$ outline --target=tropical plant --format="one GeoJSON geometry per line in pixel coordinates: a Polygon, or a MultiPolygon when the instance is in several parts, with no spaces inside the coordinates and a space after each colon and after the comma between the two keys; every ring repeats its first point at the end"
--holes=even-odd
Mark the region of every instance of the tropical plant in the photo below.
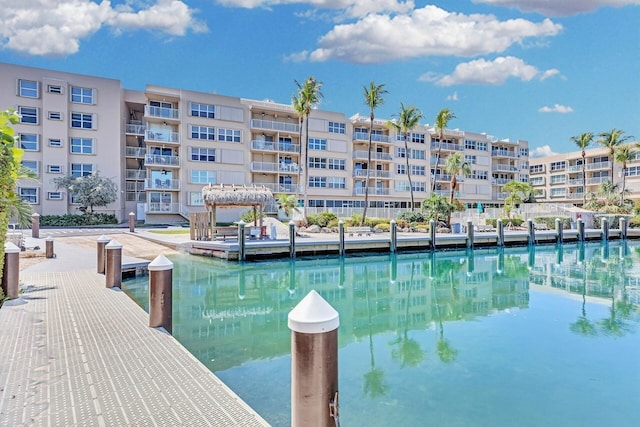
{"type": "Polygon", "coordinates": [[[93,214],[94,207],[104,207],[117,200],[117,186],[113,180],[101,176],[97,171],[82,177],[68,176],[52,179],[57,189],[66,189],[69,193],[73,193],[76,202],[80,204],[80,210],[84,213],[93,214]]]}
{"type": "Polygon", "coordinates": [[[405,152],[406,170],[409,184],[411,203],[411,210],[415,211],[414,192],[411,177],[411,171],[409,163],[409,153],[408,142],[409,132],[418,125],[420,120],[423,118],[423,114],[416,107],[411,105],[406,107],[402,102],[401,105],[401,109],[397,119],[387,122],[387,127],[403,135],[405,152]]]}
{"type": "Polygon", "coordinates": [[[617,146],[632,138],[632,135],[624,135],[624,131],[617,129],[613,128],[611,131],[607,132],[600,133],[597,142],[608,150],[609,157],[611,162],[611,166],[609,178],[613,183],[614,165],[614,160],[615,150],[617,146]]]}
{"type": "Polygon", "coordinates": [[[388,92],[384,89],[385,84],[376,85],[374,81],[370,81],[369,87],[365,86],[363,87],[365,104],[369,107],[370,113],[369,133],[368,138],[368,158],[365,182],[365,198],[362,218],[360,226],[364,226],[366,218],[368,204],[369,188],[370,174],[372,159],[372,140],[373,126],[375,115],[375,109],[384,103],[383,94],[388,92]]]}
{"type": "MultiPolygon", "coordinates": [[[[304,115],[305,109],[300,97],[296,94],[292,94],[292,106],[298,115],[298,124],[299,134],[298,138],[299,144],[302,148],[302,139],[304,119],[304,115]]],[[[301,176],[304,164],[301,160],[297,173],[298,174],[297,179],[297,191],[300,191],[301,180],[301,176]]]]}
{"type": "Polygon", "coordinates": [[[426,212],[426,219],[429,220],[433,219],[436,223],[445,222],[448,226],[451,215],[455,208],[447,199],[446,197],[433,193],[432,193],[431,197],[422,201],[422,210],[426,212]]]}
{"type": "MultiPolygon", "coordinates": [[[[436,158],[434,168],[437,169],[441,154],[441,150],[444,138],[444,131],[446,128],[449,121],[456,117],[453,112],[446,108],[441,109],[435,119],[435,126],[437,129],[439,134],[439,138],[438,149],[436,154],[436,158]]],[[[431,192],[435,191],[436,183],[435,179],[433,179],[431,192]]]]}
{"type": "Polygon", "coordinates": [[[446,172],[451,175],[450,186],[451,185],[449,202],[453,204],[455,193],[456,188],[458,183],[457,179],[457,175],[461,174],[465,177],[471,176],[471,167],[469,162],[465,160],[462,154],[457,152],[447,157],[446,162],[444,167],[446,172]]]}
{"type": "Polygon", "coordinates": [[[622,168],[621,172],[622,184],[620,196],[620,205],[622,206],[624,203],[624,196],[626,189],[626,177],[627,163],[635,160],[639,153],[637,149],[632,146],[628,144],[623,144],[617,146],[615,150],[614,157],[614,161],[621,164],[622,168]]]}
{"type": "Polygon", "coordinates": [[[593,141],[594,136],[592,132],[586,132],[576,136],[571,137],[570,140],[574,142],[581,150],[582,164],[582,174],[583,196],[583,207],[586,203],[586,148],[590,146],[593,141]]]}
{"type": "Polygon", "coordinates": [[[534,190],[533,186],[531,184],[513,180],[509,182],[502,187],[503,190],[509,194],[505,197],[504,206],[505,215],[510,219],[512,210],[524,201],[529,199],[534,190]]]}
{"type": "Polygon", "coordinates": [[[291,217],[293,212],[299,212],[300,210],[298,206],[298,201],[296,195],[288,195],[284,193],[278,193],[276,203],[278,208],[282,210],[286,217],[291,217]]]}
{"type": "Polygon", "coordinates": [[[297,89],[297,93],[294,97],[294,108],[302,112],[305,126],[305,141],[302,159],[302,166],[304,173],[304,178],[302,183],[303,187],[303,205],[306,210],[308,204],[307,200],[308,182],[308,158],[309,136],[309,117],[311,110],[319,104],[323,96],[321,90],[323,83],[310,76],[302,84],[294,79],[297,89]]]}

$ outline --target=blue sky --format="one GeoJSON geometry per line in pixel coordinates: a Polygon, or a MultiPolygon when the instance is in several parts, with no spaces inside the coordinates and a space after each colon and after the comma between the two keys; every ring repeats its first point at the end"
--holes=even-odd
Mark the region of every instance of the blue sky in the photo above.
{"type": "Polygon", "coordinates": [[[598,133],[618,128],[640,140],[640,0],[451,0],[447,1],[369,0],[116,0],[99,2],[88,0],[22,0],[4,4],[0,9],[0,61],[119,79],[125,88],[142,90],[147,83],[234,96],[288,103],[295,88],[294,82],[312,76],[323,82],[323,100],[320,108],[342,112],[348,117],[356,113],[369,114],[363,102],[362,87],[372,81],[386,84],[385,104],[376,111],[376,117],[391,119],[399,110],[401,102],[417,106],[431,125],[439,109],[449,108],[457,115],[448,127],[491,134],[497,137],[528,140],[534,153],[577,151],[569,137],[588,131],[598,133]]]}

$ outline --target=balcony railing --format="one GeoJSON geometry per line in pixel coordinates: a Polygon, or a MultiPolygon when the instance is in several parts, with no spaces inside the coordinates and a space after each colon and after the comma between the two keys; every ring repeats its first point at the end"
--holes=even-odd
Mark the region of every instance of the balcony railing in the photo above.
{"type": "Polygon", "coordinates": [[[607,161],[607,162],[588,163],[586,168],[587,170],[600,169],[610,169],[611,167],[611,162],[607,161]]]}
{"type": "Polygon", "coordinates": [[[300,129],[298,124],[277,121],[258,119],[251,119],[251,127],[254,128],[290,132],[293,133],[298,133],[300,129]]]}
{"type": "Polygon", "coordinates": [[[610,177],[606,176],[602,177],[598,177],[588,178],[587,180],[587,185],[600,184],[611,180],[610,177]]]}
{"type": "MultiPolygon", "coordinates": [[[[387,135],[376,134],[372,134],[371,137],[372,142],[376,142],[389,143],[389,136],[387,135]]],[[[363,132],[354,132],[353,135],[352,139],[354,140],[365,141],[369,142],[369,133],[363,132]]]]}
{"type": "Polygon", "coordinates": [[[274,193],[290,193],[297,194],[303,192],[302,186],[298,186],[297,184],[286,184],[264,183],[255,183],[255,185],[260,185],[270,190],[274,193]]]}
{"type": "MultiPolygon", "coordinates": [[[[392,176],[391,175],[390,171],[378,170],[369,169],[369,178],[389,178],[392,176]]],[[[367,170],[358,169],[353,171],[353,177],[367,177],[367,170]]]]}
{"type": "Polygon", "coordinates": [[[125,175],[126,179],[146,179],[147,175],[147,171],[143,169],[127,169],[125,175]]]}
{"type": "MultiPolygon", "coordinates": [[[[450,182],[452,178],[452,175],[448,174],[436,174],[435,176],[435,180],[438,182],[450,182]]],[[[460,181],[460,179],[457,180],[460,181]]]]}
{"type": "Polygon", "coordinates": [[[137,192],[127,192],[125,193],[125,197],[126,201],[143,202],[145,202],[147,197],[145,192],[139,192],[135,191],[137,192]]]}
{"type": "Polygon", "coordinates": [[[499,164],[495,164],[492,166],[492,170],[495,171],[500,171],[517,172],[518,170],[515,166],[509,165],[499,164]]]}
{"type": "MultiPolygon", "coordinates": [[[[388,188],[383,188],[369,187],[368,195],[381,196],[385,196],[390,194],[390,189],[388,188]]],[[[365,188],[359,187],[353,189],[353,195],[360,196],[364,196],[365,194],[365,188]]]]}
{"type": "Polygon", "coordinates": [[[432,140],[431,145],[431,150],[435,149],[436,150],[440,148],[441,150],[456,151],[464,151],[464,145],[444,142],[445,143],[433,142],[432,140]]]}
{"type": "Polygon", "coordinates": [[[127,181],[125,184],[125,188],[127,192],[139,192],[144,191],[145,187],[143,182],[139,181],[127,181]]]}
{"type": "Polygon", "coordinates": [[[136,157],[141,158],[145,157],[146,153],[146,149],[147,148],[126,146],[125,149],[125,156],[128,157],[136,157]]]}
{"type": "Polygon", "coordinates": [[[260,162],[250,162],[250,170],[253,172],[274,172],[293,173],[297,173],[299,169],[297,163],[282,163],[260,162]]]}
{"type": "Polygon", "coordinates": [[[569,180],[569,184],[570,186],[583,185],[584,182],[582,178],[578,178],[580,179],[571,179],[569,180]]]}
{"type": "MultiPolygon", "coordinates": [[[[371,156],[372,160],[383,161],[392,161],[393,159],[391,154],[382,152],[378,152],[372,151],[371,156]]],[[[353,159],[359,159],[368,160],[368,151],[360,150],[356,150],[353,154],[353,159]]]]}
{"type": "Polygon", "coordinates": [[[269,151],[274,152],[279,151],[293,153],[300,153],[300,145],[291,143],[279,142],[268,141],[260,140],[251,140],[251,149],[254,150],[269,151]]]}
{"type": "Polygon", "coordinates": [[[513,180],[510,179],[502,178],[493,178],[492,181],[492,185],[504,185],[513,180]]]}
{"type": "Polygon", "coordinates": [[[496,192],[494,193],[493,194],[493,198],[497,200],[503,200],[510,194],[507,192],[496,192]]]}
{"type": "Polygon", "coordinates": [[[505,157],[516,158],[517,154],[514,152],[506,150],[492,150],[491,155],[495,157],[505,157]]]}
{"type": "Polygon", "coordinates": [[[178,120],[180,119],[180,111],[177,109],[161,107],[151,106],[146,105],[145,108],[145,116],[152,117],[167,119],[178,120]]]}
{"type": "Polygon", "coordinates": [[[167,166],[178,167],[180,164],[180,158],[177,156],[155,155],[145,155],[145,165],[154,165],[167,166]]]}
{"type": "Polygon", "coordinates": [[[145,180],[145,189],[162,190],[180,190],[180,180],[176,179],[166,179],[154,178],[156,179],[151,178],[145,180]]]}
{"type": "Polygon", "coordinates": [[[147,126],[140,124],[127,123],[125,126],[125,132],[126,134],[137,135],[144,135],[147,126]]]}
{"type": "Polygon", "coordinates": [[[157,214],[176,214],[180,213],[180,204],[178,203],[149,202],[146,206],[146,213],[157,214]]]}
{"type": "Polygon", "coordinates": [[[147,141],[167,143],[178,144],[180,143],[180,135],[178,132],[168,131],[151,130],[147,130],[145,134],[145,138],[147,141]]]}

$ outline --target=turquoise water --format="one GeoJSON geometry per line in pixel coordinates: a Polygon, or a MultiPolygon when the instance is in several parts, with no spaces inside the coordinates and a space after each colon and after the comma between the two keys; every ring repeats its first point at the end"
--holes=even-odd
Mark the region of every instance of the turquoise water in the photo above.
{"type": "MultiPolygon", "coordinates": [[[[640,242],[612,242],[606,245],[596,244],[518,248],[361,257],[287,260],[240,264],[187,255],[174,257],[173,332],[176,338],[273,426],[290,425],[290,332],[286,324],[289,311],[314,288],[340,313],[339,348],[340,422],[348,426],[640,426],[640,242]]],[[[148,279],[128,281],[122,287],[144,307],[148,304],[148,279]]]]}

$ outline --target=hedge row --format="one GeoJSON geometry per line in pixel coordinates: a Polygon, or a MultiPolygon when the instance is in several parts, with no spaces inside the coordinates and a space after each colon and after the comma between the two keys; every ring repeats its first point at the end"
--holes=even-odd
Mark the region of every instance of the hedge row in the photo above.
{"type": "Polygon", "coordinates": [[[40,226],[84,226],[99,225],[118,224],[116,216],[112,214],[98,213],[86,214],[78,215],[74,214],[56,215],[44,215],[40,217],[40,226]]]}

